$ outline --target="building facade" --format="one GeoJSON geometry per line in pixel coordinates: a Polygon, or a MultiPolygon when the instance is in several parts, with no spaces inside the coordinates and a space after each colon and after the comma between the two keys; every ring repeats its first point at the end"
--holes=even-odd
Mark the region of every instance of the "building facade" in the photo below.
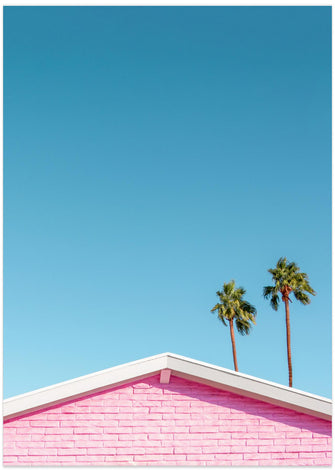
{"type": "Polygon", "coordinates": [[[104,371],[6,400],[4,406],[4,465],[174,465],[187,466],[208,465],[265,466],[276,465],[331,465],[331,404],[330,400],[183,357],[168,353],[104,371]]]}

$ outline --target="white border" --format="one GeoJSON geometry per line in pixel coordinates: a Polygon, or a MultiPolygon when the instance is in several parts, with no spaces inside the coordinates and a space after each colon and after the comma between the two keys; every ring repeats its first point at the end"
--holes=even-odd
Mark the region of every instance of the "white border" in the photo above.
{"type": "Polygon", "coordinates": [[[6,420],[18,416],[95,392],[114,387],[145,377],[158,373],[164,369],[171,369],[171,375],[181,377],[253,398],[322,418],[328,420],[332,419],[332,400],[308,393],[227,369],[171,353],[161,354],[114,367],[20,395],[4,400],[3,405],[3,415],[6,420]]]}

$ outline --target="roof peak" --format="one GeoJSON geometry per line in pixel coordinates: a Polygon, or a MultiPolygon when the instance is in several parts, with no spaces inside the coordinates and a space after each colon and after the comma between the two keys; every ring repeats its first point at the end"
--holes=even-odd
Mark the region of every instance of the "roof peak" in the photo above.
{"type": "Polygon", "coordinates": [[[206,384],[213,387],[250,397],[300,411],[327,419],[331,419],[331,400],[282,385],[201,361],[193,359],[170,352],[166,352],[116,366],[40,389],[26,393],[4,400],[4,418],[12,417],[88,394],[97,391],[114,387],[156,374],[165,369],[171,370],[172,375],[206,384]]]}

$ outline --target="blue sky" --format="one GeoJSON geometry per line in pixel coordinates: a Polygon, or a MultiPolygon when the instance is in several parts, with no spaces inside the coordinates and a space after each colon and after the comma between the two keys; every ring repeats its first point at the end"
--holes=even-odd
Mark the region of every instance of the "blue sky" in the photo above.
{"type": "Polygon", "coordinates": [[[276,313],[262,297],[262,286],[272,283],[268,271],[282,255],[296,262],[308,275],[317,295],[307,307],[291,303],[291,325],[294,387],[330,398],[331,392],[331,7],[4,7],[4,398],[134,360],[168,351],[233,369],[229,332],[209,310],[217,303],[215,292],[232,279],[247,290],[246,298],[258,309],[257,325],[248,337],[236,336],[239,371],[288,385],[284,304],[276,313]]]}

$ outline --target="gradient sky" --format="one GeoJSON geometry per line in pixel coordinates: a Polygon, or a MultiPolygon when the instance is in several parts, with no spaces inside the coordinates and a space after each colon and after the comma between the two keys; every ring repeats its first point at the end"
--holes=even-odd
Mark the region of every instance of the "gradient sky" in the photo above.
{"type": "Polygon", "coordinates": [[[268,271],[282,255],[296,262],[308,275],[317,295],[309,306],[290,304],[294,387],[330,398],[331,392],[331,7],[4,7],[4,398],[144,357],[168,351],[233,369],[233,362],[229,332],[210,311],[217,301],[215,292],[232,279],[247,290],[246,298],[258,309],[257,325],[248,337],[236,336],[239,371],[288,386],[284,304],[276,313],[262,297],[262,286],[272,283],[268,271]]]}

